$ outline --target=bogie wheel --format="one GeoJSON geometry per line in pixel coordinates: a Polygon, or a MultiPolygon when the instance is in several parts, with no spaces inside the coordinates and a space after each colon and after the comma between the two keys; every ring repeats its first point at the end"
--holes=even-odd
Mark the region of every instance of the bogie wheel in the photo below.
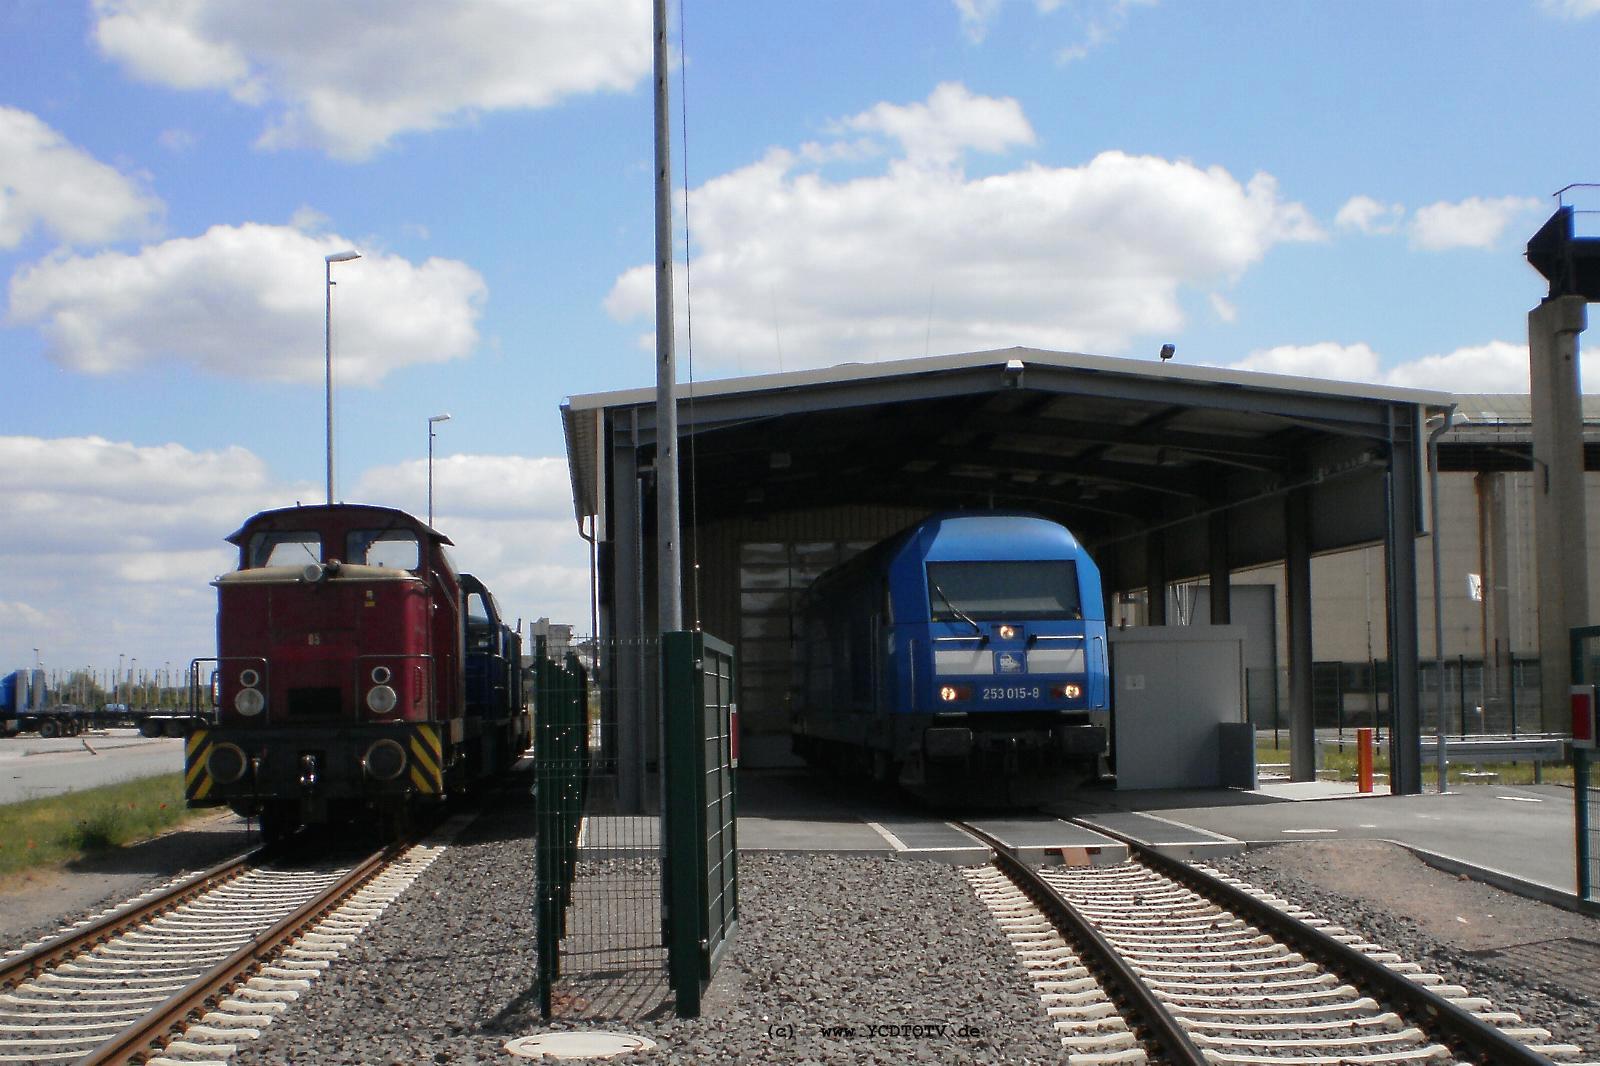
{"type": "Polygon", "coordinates": [[[38,726],[39,735],[44,738],[55,738],[61,735],[62,729],[62,723],[56,719],[49,718],[41,721],[38,726]]]}

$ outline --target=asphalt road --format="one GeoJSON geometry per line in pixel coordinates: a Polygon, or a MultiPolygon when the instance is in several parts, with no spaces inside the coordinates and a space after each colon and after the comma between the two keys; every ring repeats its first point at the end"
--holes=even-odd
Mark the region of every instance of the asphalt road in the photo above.
{"type": "Polygon", "coordinates": [[[183,760],[183,740],[170,738],[142,739],[134,729],[116,729],[70,738],[43,739],[33,736],[0,739],[0,805],[139,778],[181,771],[183,760]]]}

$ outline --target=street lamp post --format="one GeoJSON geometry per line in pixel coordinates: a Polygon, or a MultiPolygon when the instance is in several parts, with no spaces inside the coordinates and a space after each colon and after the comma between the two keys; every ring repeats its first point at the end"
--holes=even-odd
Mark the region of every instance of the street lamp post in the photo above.
{"type": "Polygon", "coordinates": [[[428,454],[427,477],[427,502],[428,524],[431,528],[433,524],[433,443],[435,435],[434,426],[438,423],[450,420],[452,415],[446,413],[428,417],[428,454]]]}
{"type": "Polygon", "coordinates": [[[331,505],[334,501],[333,389],[332,382],[331,337],[331,291],[334,284],[331,277],[331,265],[335,262],[344,262],[360,258],[360,254],[353,249],[325,255],[325,392],[326,414],[326,483],[327,503],[331,505]]]}

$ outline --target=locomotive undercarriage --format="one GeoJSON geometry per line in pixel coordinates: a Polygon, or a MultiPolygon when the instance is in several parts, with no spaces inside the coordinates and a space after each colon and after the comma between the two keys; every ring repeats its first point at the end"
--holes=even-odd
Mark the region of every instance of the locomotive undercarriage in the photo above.
{"type": "Polygon", "coordinates": [[[817,733],[795,737],[795,751],[811,762],[893,783],[919,798],[940,805],[1019,807],[1037,806],[1104,777],[1108,734],[1104,715],[1078,711],[1025,711],[970,714],[896,715],[889,719],[862,714],[811,715],[817,733]]]}
{"type": "Polygon", "coordinates": [[[212,728],[195,731],[186,742],[186,790],[190,806],[226,805],[242,816],[259,819],[265,840],[279,839],[301,826],[375,819],[388,836],[401,831],[414,805],[442,800],[447,792],[452,765],[461,760],[460,748],[449,745],[439,726],[430,723],[365,725],[340,728],[212,728]]]}

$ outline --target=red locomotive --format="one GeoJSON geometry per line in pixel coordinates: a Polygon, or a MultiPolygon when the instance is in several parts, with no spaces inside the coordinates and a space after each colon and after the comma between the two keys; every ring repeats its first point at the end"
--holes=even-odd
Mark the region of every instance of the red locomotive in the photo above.
{"type": "Polygon", "coordinates": [[[240,549],[238,569],[218,578],[218,648],[212,687],[214,707],[205,724],[187,737],[186,796],[191,807],[227,805],[242,815],[259,817],[264,838],[276,839],[302,825],[376,817],[392,834],[417,801],[437,800],[505,770],[530,743],[531,721],[524,696],[520,636],[504,624],[491,594],[474,576],[458,573],[445,550],[449,539],[403,511],[374,506],[341,504],[287,508],[258,513],[227,539],[240,549]]]}

